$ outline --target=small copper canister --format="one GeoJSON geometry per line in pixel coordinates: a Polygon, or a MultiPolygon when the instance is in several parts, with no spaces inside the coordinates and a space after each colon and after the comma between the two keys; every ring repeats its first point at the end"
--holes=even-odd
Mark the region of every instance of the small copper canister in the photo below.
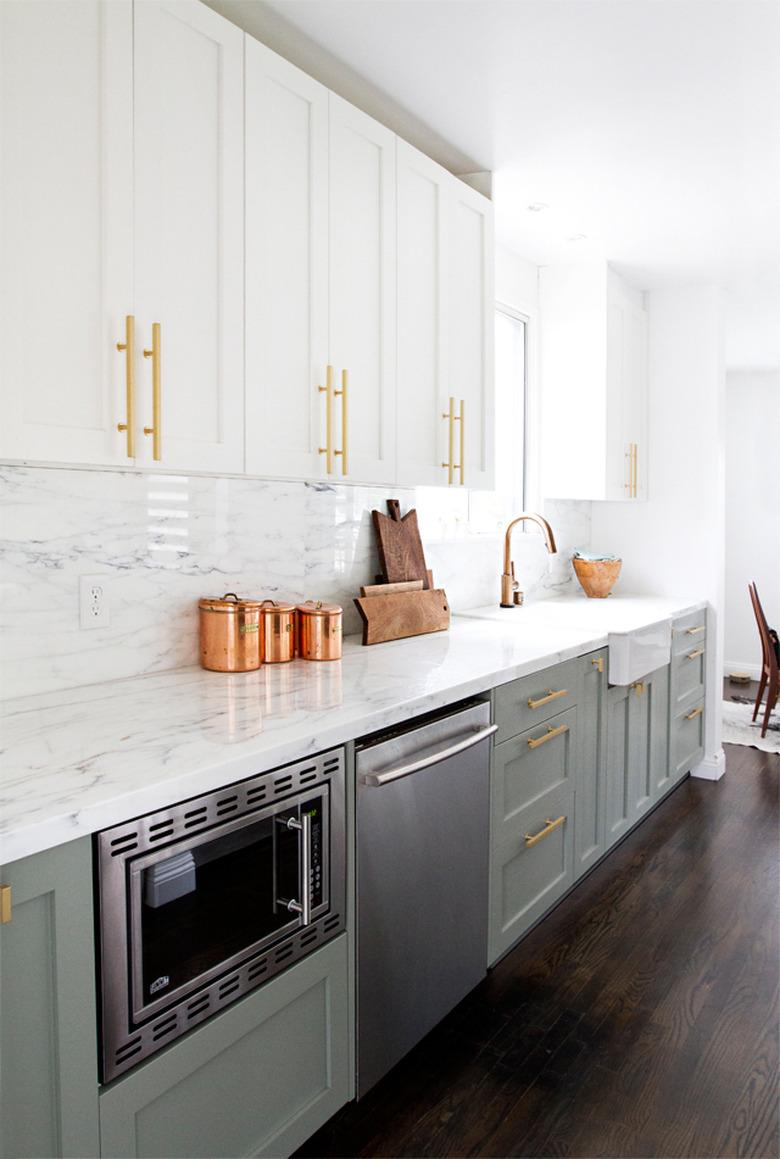
{"type": "Polygon", "coordinates": [[[262,628],[260,612],[261,605],[258,601],[241,599],[232,591],[219,598],[199,600],[200,662],[205,669],[222,672],[245,672],[258,669],[262,663],[262,628]]]}
{"type": "Polygon", "coordinates": [[[326,661],[342,659],[342,626],[343,610],[338,604],[310,600],[296,607],[297,626],[297,644],[299,657],[307,660],[326,661]]]}
{"type": "Polygon", "coordinates": [[[295,605],[266,599],[260,606],[260,611],[263,628],[263,663],[277,663],[292,661],[295,655],[295,605]]]}

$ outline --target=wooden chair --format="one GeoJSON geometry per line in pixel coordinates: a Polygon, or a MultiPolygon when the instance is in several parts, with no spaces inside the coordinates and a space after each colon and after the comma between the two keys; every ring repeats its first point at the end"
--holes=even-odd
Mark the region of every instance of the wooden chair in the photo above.
{"type": "Polygon", "coordinates": [[[762,738],[766,735],[771,712],[776,706],[780,689],[780,668],[773,640],[770,636],[769,629],[758,595],[755,583],[750,583],[749,592],[758,627],[762,650],[762,670],[759,683],[759,688],[753,714],[753,721],[756,720],[764,693],[766,690],[766,704],[761,734],[762,738]]]}

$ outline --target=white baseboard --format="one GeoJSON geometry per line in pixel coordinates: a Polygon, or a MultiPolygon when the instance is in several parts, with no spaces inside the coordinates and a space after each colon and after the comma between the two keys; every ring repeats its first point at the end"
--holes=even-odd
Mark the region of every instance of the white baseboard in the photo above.
{"type": "Polygon", "coordinates": [[[736,672],[748,674],[752,680],[759,680],[761,672],[761,665],[748,663],[737,661],[727,661],[724,661],[723,676],[728,677],[732,672],[736,672]]]}
{"type": "Polygon", "coordinates": [[[724,750],[721,748],[718,753],[711,757],[705,757],[699,764],[691,770],[691,776],[696,778],[717,781],[724,775],[726,770],[724,750]]]}

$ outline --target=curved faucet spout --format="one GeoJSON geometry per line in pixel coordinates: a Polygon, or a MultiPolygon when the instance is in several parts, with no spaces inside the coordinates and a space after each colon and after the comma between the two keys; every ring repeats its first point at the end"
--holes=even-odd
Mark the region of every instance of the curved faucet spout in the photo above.
{"type": "Polygon", "coordinates": [[[552,554],[558,552],[553,532],[549,524],[542,516],[532,513],[523,513],[509,523],[505,536],[503,571],[501,578],[501,607],[509,608],[522,605],[523,601],[523,594],[515,577],[514,565],[511,560],[511,537],[512,531],[517,524],[524,521],[530,521],[536,524],[541,529],[548,552],[552,554]]]}

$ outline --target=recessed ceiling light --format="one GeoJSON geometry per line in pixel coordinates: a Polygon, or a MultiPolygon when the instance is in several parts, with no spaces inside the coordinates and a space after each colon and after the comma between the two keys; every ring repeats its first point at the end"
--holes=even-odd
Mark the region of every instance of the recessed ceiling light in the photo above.
{"type": "Polygon", "coordinates": [[[530,203],[527,207],[528,212],[537,213],[543,211],[549,208],[549,205],[546,203],[539,202],[535,203],[530,203]]]}
{"type": "Polygon", "coordinates": [[[570,242],[579,242],[587,239],[587,235],[581,234],[582,233],[568,236],[566,240],[570,242]]]}

